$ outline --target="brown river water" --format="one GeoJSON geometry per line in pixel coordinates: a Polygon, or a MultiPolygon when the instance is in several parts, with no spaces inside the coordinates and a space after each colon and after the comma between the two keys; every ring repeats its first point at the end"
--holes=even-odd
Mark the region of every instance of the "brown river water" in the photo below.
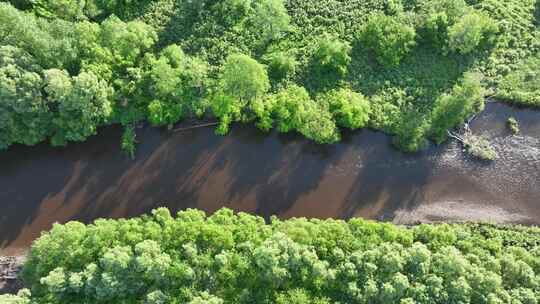
{"type": "Polygon", "coordinates": [[[438,221],[483,221],[505,223],[540,224],[540,111],[513,108],[499,103],[490,103],[471,125],[474,132],[490,138],[501,158],[491,163],[476,161],[462,153],[460,145],[454,142],[439,146],[433,146],[418,154],[404,154],[391,147],[391,138],[381,133],[368,130],[344,133],[342,143],[321,147],[296,135],[264,134],[252,127],[238,125],[225,137],[214,135],[212,127],[173,133],[148,127],[137,130],[139,143],[136,160],[131,160],[121,153],[119,146],[121,129],[113,126],[101,129],[98,135],[83,143],[71,144],[64,148],[53,148],[44,144],[33,147],[17,146],[0,153],[0,256],[24,251],[34,239],[55,222],[74,220],[88,222],[101,217],[111,218],[136,216],[162,205],[175,211],[187,208],[199,208],[211,213],[222,206],[267,217],[275,214],[283,218],[296,217],[341,218],[362,217],[404,224],[438,221]],[[506,119],[512,115],[520,122],[521,134],[511,136],[506,126],[506,119]]]}

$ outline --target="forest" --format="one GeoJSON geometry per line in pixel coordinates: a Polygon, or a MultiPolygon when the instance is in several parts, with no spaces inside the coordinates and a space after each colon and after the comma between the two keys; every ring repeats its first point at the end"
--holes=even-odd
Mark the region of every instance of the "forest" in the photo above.
{"type": "Polygon", "coordinates": [[[174,218],[168,209],[160,208],[145,216],[129,219],[101,219],[87,225],[77,222],[56,225],[34,242],[23,270],[23,277],[27,288],[14,295],[0,295],[1,303],[23,304],[88,303],[142,303],[155,304],[174,303],[207,304],[234,303],[319,304],[341,303],[402,304],[495,303],[530,304],[540,301],[540,229],[517,226],[496,226],[485,224],[425,224],[409,227],[373,222],[357,218],[348,221],[308,219],[303,218],[280,220],[274,217],[268,220],[244,213],[235,214],[229,209],[221,209],[209,217],[195,208],[179,212],[174,218]]]}
{"type": "Polygon", "coordinates": [[[15,144],[33,145],[46,141],[55,146],[84,140],[97,133],[99,127],[111,124],[124,125],[121,147],[133,157],[136,149],[136,125],[143,123],[168,128],[187,118],[214,119],[219,122],[215,133],[226,134],[234,123],[251,123],[264,131],[297,132],[318,143],[333,143],[340,140],[340,129],[373,128],[393,136],[395,146],[404,151],[417,151],[426,146],[429,140],[439,144],[447,140],[447,131],[463,123],[467,118],[483,109],[485,98],[492,97],[519,105],[540,107],[539,40],[539,6],[536,0],[156,0],[2,0],[0,7],[0,150],[15,144]]]}

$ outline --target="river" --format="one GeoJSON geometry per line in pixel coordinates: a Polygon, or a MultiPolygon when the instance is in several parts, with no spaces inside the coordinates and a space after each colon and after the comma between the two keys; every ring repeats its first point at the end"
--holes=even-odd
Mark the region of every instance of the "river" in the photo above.
{"type": "Polygon", "coordinates": [[[484,221],[505,223],[540,224],[540,111],[513,108],[500,103],[490,103],[471,125],[474,132],[489,137],[501,158],[491,163],[474,160],[464,154],[455,142],[429,148],[417,154],[404,154],[391,147],[391,138],[381,133],[368,130],[343,133],[343,141],[334,145],[320,146],[292,134],[264,134],[252,127],[235,125],[229,136],[215,136],[211,127],[174,133],[148,127],[137,130],[139,143],[136,160],[129,160],[119,149],[121,129],[116,126],[104,128],[86,142],[71,144],[64,148],[53,148],[45,144],[33,147],[15,146],[0,154],[0,254],[9,255],[24,251],[34,239],[55,222],[74,220],[88,222],[101,217],[113,218],[137,216],[162,205],[174,211],[192,207],[211,212],[223,206],[268,217],[275,214],[283,218],[296,217],[341,218],[362,217],[404,224],[438,221],[484,221]],[[512,136],[506,126],[506,118],[513,116],[520,122],[521,134],[512,136]]]}

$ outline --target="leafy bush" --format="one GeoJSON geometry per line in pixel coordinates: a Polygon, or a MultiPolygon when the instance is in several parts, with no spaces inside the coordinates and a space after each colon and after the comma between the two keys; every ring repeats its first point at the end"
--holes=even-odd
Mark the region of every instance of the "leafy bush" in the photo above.
{"type": "Polygon", "coordinates": [[[275,52],[269,54],[265,57],[265,61],[267,62],[269,70],[269,74],[270,78],[276,81],[292,77],[296,72],[298,63],[295,57],[285,52],[275,52]]]}
{"type": "Polygon", "coordinates": [[[335,38],[325,37],[318,42],[316,51],[313,56],[313,60],[316,70],[321,77],[327,74],[334,74],[338,76],[344,76],[347,72],[348,65],[351,61],[350,52],[351,48],[349,43],[335,38]]]}
{"type": "Polygon", "coordinates": [[[219,92],[210,96],[210,102],[213,114],[219,119],[219,124],[216,130],[216,134],[224,135],[228,133],[231,123],[237,121],[241,120],[241,114],[243,106],[239,102],[239,100],[231,96],[225,94],[221,92],[219,92]]]}
{"type": "Polygon", "coordinates": [[[161,51],[160,56],[157,58],[151,55],[147,56],[141,81],[138,85],[140,88],[140,97],[152,100],[148,105],[148,118],[151,123],[155,125],[172,125],[191,113],[195,113],[198,111],[204,111],[200,104],[204,94],[204,87],[207,80],[208,69],[206,64],[197,58],[186,56],[180,47],[176,45],[170,45],[161,51]]]}
{"type": "MultiPolygon", "coordinates": [[[[539,300],[540,232],[538,228],[468,224],[419,225],[408,228],[356,219],[350,221],[307,219],[278,220],[274,217],[268,225],[262,218],[242,213],[234,215],[231,210],[223,209],[208,217],[198,210],[180,211],[175,219],[165,208],[153,210],[152,215],[133,219],[99,220],[89,225],[73,222],[55,226],[33,243],[23,270],[24,279],[31,292],[24,291],[18,299],[35,303],[299,303],[531,303],[539,300]]],[[[0,296],[0,300],[14,299],[10,296],[0,296]]]]}
{"type": "Polygon", "coordinates": [[[285,133],[294,130],[299,130],[303,125],[306,116],[308,116],[307,112],[312,108],[313,101],[312,100],[305,88],[294,85],[290,85],[267,97],[265,101],[269,106],[268,108],[275,118],[277,130],[285,133]]]}
{"type": "Polygon", "coordinates": [[[19,48],[11,46],[0,46],[0,148],[5,148],[14,143],[18,143],[30,145],[36,144],[46,139],[50,133],[52,114],[48,109],[47,100],[43,98],[41,89],[44,84],[41,68],[33,57],[26,52],[19,48]]]}
{"type": "Polygon", "coordinates": [[[300,133],[306,137],[320,144],[331,144],[339,141],[340,137],[334,120],[331,113],[326,109],[320,107],[311,102],[308,107],[303,123],[299,130],[300,133]]]}
{"type": "Polygon", "coordinates": [[[312,100],[305,88],[294,85],[289,85],[268,96],[264,99],[254,103],[252,108],[257,117],[258,121],[257,126],[263,130],[268,130],[275,124],[279,132],[287,132],[296,131],[313,140],[318,143],[333,143],[339,140],[339,136],[337,128],[333,118],[326,105],[321,105],[312,100]]]}
{"type": "Polygon", "coordinates": [[[398,66],[403,57],[407,55],[416,44],[415,40],[416,34],[414,28],[399,21],[398,17],[387,16],[383,14],[374,14],[368,20],[360,35],[360,41],[374,52],[379,63],[386,66],[398,66]]]}
{"type": "Polygon", "coordinates": [[[467,152],[475,157],[483,160],[487,160],[491,161],[497,159],[498,155],[491,145],[489,141],[481,136],[477,136],[469,132],[463,136],[463,143],[467,152]]]}
{"type": "Polygon", "coordinates": [[[519,127],[519,123],[517,121],[514,117],[509,117],[507,121],[507,124],[509,128],[513,134],[518,134],[520,131],[519,127]]]}
{"type": "Polygon", "coordinates": [[[125,128],[124,126],[124,131],[122,137],[121,148],[131,159],[135,159],[136,143],[136,134],[134,130],[133,126],[126,126],[125,128]]]}
{"type": "Polygon", "coordinates": [[[427,145],[426,135],[428,131],[429,125],[425,117],[415,109],[405,107],[405,109],[401,109],[400,118],[398,125],[395,129],[395,135],[393,139],[393,144],[401,150],[407,152],[415,152],[424,149],[427,145]]]}
{"type": "Polygon", "coordinates": [[[327,104],[330,112],[333,116],[337,124],[341,127],[345,127],[351,129],[356,129],[361,128],[367,125],[369,119],[370,109],[370,104],[366,97],[347,88],[343,88],[331,91],[317,97],[319,104],[327,104]]]}

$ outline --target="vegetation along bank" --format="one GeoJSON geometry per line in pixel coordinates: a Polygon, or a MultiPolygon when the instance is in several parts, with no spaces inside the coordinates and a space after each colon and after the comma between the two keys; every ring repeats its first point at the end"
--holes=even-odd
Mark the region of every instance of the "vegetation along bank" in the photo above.
{"type": "Polygon", "coordinates": [[[540,229],[517,226],[495,226],[483,224],[448,224],[405,227],[354,219],[348,221],[307,219],[279,220],[275,217],[267,224],[263,218],[242,213],[234,214],[230,209],[221,209],[210,217],[197,210],[180,211],[174,218],[167,209],[161,208],[139,218],[112,220],[98,220],[89,225],[73,222],[55,226],[51,231],[44,234],[33,244],[23,268],[23,278],[27,288],[17,294],[0,296],[2,303],[281,303],[398,303],[402,304],[423,303],[537,303],[540,298],[540,229]]]}
{"type": "Polygon", "coordinates": [[[428,138],[440,144],[447,139],[447,132],[483,108],[485,95],[490,95],[519,105],[540,106],[538,3],[533,0],[316,0],[226,0],[90,1],[13,0],[0,2],[0,149],[16,144],[34,145],[44,140],[56,145],[85,140],[101,125],[119,123],[126,126],[121,146],[133,157],[137,134],[132,126],[143,120],[157,126],[171,126],[188,117],[215,117],[219,122],[216,132],[226,134],[233,122],[252,122],[263,130],[276,129],[281,132],[298,132],[319,143],[333,143],[340,139],[339,128],[355,129],[369,127],[394,135],[394,144],[403,151],[415,151],[424,147],[428,138]]]}

